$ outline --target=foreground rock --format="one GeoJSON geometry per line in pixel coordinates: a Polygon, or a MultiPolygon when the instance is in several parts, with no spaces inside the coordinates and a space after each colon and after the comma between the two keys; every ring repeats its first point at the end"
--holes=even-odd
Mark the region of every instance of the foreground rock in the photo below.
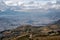
{"type": "MultiPolygon", "coordinates": [[[[30,35],[33,35],[31,37],[32,40],[34,38],[34,40],[35,40],[35,37],[37,38],[37,37],[40,37],[40,38],[42,37],[43,39],[44,37],[52,36],[52,37],[60,35],[60,26],[57,25],[55,24],[52,25],[48,25],[48,26],[31,26],[31,25],[22,25],[22,26],[18,27],[16,29],[12,29],[12,30],[4,30],[4,31],[0,32],[0,40],[20,40],[21,39],[21,40],[25,40],[25,38],[26,38],[26,40],[29,40],[30,39],[30,35]],[[24,38],[24,37],[26,37],[24,38]],[[22,39],[21,38],[22,38],[22,39]],[[24,39],[23,38],[24,38],[24,39]]],[[[60,37],[60,36],[59,36],[60,37]]]]}

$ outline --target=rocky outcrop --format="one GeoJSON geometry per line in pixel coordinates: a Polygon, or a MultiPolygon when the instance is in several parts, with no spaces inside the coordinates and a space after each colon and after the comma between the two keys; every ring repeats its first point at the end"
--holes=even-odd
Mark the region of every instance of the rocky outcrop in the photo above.
{"type": "Polygon", "coordinates": [[[36,27],[29,25],[24,25],[20,26],[15,29],[9,30],[5,30],[1,32],[0,33],[0,39],[4,39],[5,38],[9,39],[14,38],[20,36],[22,35],[20,34],[24,34],[29,33],[30,35],[30,33],[35,36],[36,36],[36,33],[39,37],[39,35],[42,36],[51,36],[60,35],[60,31],[59,28],[60,30],[59,26],[54,24],[55,25],[43,26],[42,27],[38,26],[39,27],[35,26],[36,27]]]}

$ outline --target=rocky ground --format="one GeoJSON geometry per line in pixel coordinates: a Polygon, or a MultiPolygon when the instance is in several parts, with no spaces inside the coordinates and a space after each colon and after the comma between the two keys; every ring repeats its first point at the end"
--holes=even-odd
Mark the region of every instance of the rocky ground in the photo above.
{"type": "Polygon", "coordinates": [[[53,24],[45,26],[36,26],[28,25],[24,25],[20,26],[15,29],[9,30],[5,30],[0,32],[0,40],[60,40],[60,23],[57,23],[53,24]]]}

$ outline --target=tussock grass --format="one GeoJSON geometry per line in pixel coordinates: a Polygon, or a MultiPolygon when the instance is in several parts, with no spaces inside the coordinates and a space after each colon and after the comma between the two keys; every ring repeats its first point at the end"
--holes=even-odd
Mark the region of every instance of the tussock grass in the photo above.
{"type": "Polygon", "coordinates": [[[60,40],[60,36],[49,36],[45,37],[36,37],[32,39],[36,40],[60,40]]]}

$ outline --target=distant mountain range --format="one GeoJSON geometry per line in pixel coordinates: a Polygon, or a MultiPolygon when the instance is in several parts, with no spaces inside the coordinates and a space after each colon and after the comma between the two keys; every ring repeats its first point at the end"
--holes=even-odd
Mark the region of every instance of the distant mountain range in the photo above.
{"type": "Polygon", "coordinates": [[[59,24],[60,23],[60,20],[58,20],[60,18],[60,13],[58,12],[57,13],[53,12],[54,13],[50,12],[50,13],[39,13],[39,12],[38,13],[33,13],[33,12],[17,12],[17,11],[9,10],[9,9],[5,11],[2,12],[2,11],[0,11],[0,30],[2,30],[2,29],[7,29],[7,28],[15,28],[16,26],[20,26],[21,24],[23,25],[23,24],[33,24],[33,25],[39,25],[40,26],[40,25],[48,25],[48,22],[50,24],[52,23],[53,24],[54,23],[54,24],[59,24]],[[53,21],[51,21],[52,19],[53,21]],[[52,14],[51,13],[52,13],[52,14]],[[58,13],[58,14],[57,14],[58,13]]]}
{"type": "Polygon", "coordinates": [[[59,20],[54,23],[60,25],[60,20],[59,20]]]}

